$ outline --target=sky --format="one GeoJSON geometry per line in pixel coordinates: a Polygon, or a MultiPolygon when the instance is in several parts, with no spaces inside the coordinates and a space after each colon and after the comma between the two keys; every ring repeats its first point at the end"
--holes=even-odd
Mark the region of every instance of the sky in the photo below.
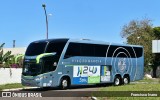
{"type": "Polygon", "coordinates": [[[120,33],[124,25],[135,19],[140,20],[144,18],[148,18],[152,20],[153,27],[160,26],[160,12],[159,14],[160,9],[159,4],[160,4],[160,0],[1,0],[0,13],[0,44],[5,43],[5,48],[12,48],[13,40],[16,40],[16,47],[28,47],[29,43],[33,41],[42,39],[46,39],[46,27],[44,9],[42,8],[42,4],[46,4],[46,8],[48,16],[49,28],[49,38],[63,38],[82,39],[82,38],[109,42],[116,43],[123,43],[124,39],[121,38],[120,33]]]}

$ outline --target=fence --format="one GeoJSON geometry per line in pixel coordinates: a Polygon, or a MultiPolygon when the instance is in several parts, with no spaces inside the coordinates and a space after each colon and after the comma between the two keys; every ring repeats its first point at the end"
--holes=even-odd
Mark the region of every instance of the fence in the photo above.
{"type": "Polygon", "coordinates": [[[17,83],[21,83],[21,78],[22,68],[10,68],[12,69],[8,68],[0,68],[0,85],[4,84],[17,83]]]}

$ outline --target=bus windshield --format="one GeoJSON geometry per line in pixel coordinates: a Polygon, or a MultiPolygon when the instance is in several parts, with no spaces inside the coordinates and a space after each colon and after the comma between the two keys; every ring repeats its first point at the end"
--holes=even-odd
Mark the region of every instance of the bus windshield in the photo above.
{"type": "Polygon", "coordinates": [[[23,70],[22,74],[25,75],[34,76],[40,74],[41,74],[42,70],[42,69],[41,65],[37,64],[24,64],[23,70]]]}
{"type": "Polygon", "coordinates": [[[33,56],[41,54],[45,52],[45,47],[46,49],[47,42],[34,42],[32,43],[31,43],[28,47],[26,51],[26,54],[24,55],[29,56],[33,56]]]}

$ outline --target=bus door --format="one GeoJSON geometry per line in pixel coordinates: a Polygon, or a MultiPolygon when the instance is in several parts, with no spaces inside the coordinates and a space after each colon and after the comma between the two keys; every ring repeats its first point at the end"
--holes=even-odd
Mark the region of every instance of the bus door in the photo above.
{"type": "Polygon", "coordinates": [[[111,66],[106,65],[102,65],[101,68],[101,82],[103,83],[112,81],[111,80],[111,66]]]}

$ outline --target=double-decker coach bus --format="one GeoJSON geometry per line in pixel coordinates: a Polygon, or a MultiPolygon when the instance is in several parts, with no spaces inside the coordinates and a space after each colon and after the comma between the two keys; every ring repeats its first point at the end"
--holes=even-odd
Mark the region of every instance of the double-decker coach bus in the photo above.
{"type": "Polygon", "coordinates": [[[143,78],[144,66],[144,62],[143,47],[141,46],[134,45],[114,44],[100,41],[96,41],[84,39],[79,39],[81,40],[75,39],[49,39],[45,40],[41,40],[30,43],[26,51],[24,58],[24,62],[21,80],[23,86],[47,87],[55,87],[60,86],[63,90],[73,85],[101,84],[112,83],[115,85],[127,84],[132,81],[139,80],[143,78]]]}

